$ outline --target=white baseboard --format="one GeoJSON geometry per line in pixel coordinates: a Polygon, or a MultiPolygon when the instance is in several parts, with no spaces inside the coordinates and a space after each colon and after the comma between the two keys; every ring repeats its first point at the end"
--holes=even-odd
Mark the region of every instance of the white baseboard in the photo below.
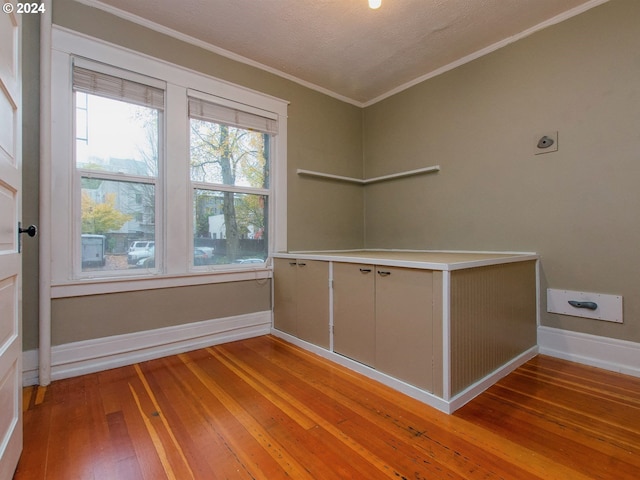
{"type": "Polygon", "coordinates": [[[640,343],[625,341],[547,327],[538,327],[538,346],[530,349],[448,401],[381,373],[376,370],[324,349],[310,344],[285,333],[273,329],[271,333],[292,343],[380,382],[446,413],[451,413],[465,404],[490,386],[533,357],[538,353],[633,376],[640,377],[640,343]]]}
{"type": "Polygon", "coordinates": [[[447,400],[381,372],[375,369],[323,348],[314,345],[276,329],[272,329],[271,334],[309,351],[379,382],[445,413],[452,413],[502,378],[535,356],[538,348],[535,346],[524,352],[454,397],[450,400],[447,400]]]}
{"type": "Polygon", "coordinates": [[[39,380],[38,375],[38,349],[33,349],[35,350],[23,351],[22,363],[23,371],[23,386],[28,386],[37,385],[39,380]]]}
{"type": "Polygon", "coordinates": [[[534,346],[500,367],[496,370],[470,386],[463,391],[455,395],[448,403],[448,413],[451,413],[460,408],[477,396],[482,393],[494,384],[536,356],[538,352],[538,347],[534,346]]]}
{"type": "MultiPolygon", "coordinates": [[[[271,333],[271,311],[211,320],[189,324],[56,346],[52,347],[52,379],[56,380],[109,369],[218,344],[271,333]]],[[[541,326],[538,330],[538,353],[634,376],[640,377],[640,343],[632,342],[541,326]]],[[[323,349],[313,348],[308,344],[300,346],[352,369],[388,384],[391,377],[376,372],[346,358],[323,349]]],[[[23,386],[38,384],[38,350],[23,351],[23,386]]],[[[448,410],[450,406],[441,399],[397,381],[393,387],[443,411],[448,410]]],[[[274,330],[273,333],[295,344],[302,342],[298,339],[274,330]]],[[[460,399],[454,399],[452,407],[457,408],[460,399]]]]}
{"type": "Polygon", "coordinates": [[[538,330],[538,337],[539,353],[604,369],[638,377],[640,377],[640,343],[609,338],[548,327],[540,326],[538,330]]]}
{"type": "MultiPolygon", "coordinates": [[[[51,372],[52,381],[110,369],[223,343],[268,334],[271,327],[271,311],[266,311],[232,317],[222,318],[128,334],[71,343],[52,347],[51,372]]],[[[23,385],[33,385],[38,383],[38,355],[37,350],[23,352],[23,385]]]]}
{"type": "Polygon", "coordinates": [[[430,393],[374,369],[351,359],[323,348],[319,347],[276,329],[272,329],[271,334],[324,358],[379,382],[422,402],[434,408],[446,413],[450,413],[448,402],[430,393]]]}

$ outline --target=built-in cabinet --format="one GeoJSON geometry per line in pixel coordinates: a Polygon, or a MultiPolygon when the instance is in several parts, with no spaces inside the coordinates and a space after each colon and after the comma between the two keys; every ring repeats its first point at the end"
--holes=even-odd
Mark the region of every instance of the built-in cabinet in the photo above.
{"type": "Polygon", "coordinates": [[[274,328],[290,334],[315,345],[328,349],[330,344],[329,317],[329,262],[295,259],[274,259],[274,328]]]}
{"type": "Polygon", "coordinates": [[[334,352],[346,356],[427,391],[433,390],[433,360],[434,342],[440,344],[441,338],[434,338],[434,312],[433,271],[364,264],[333,263],[333,330],[334,352]]]}
{"type": "Polygon", "coordinates": [[[430,392],[433,388],[433,343],[441,343],[441,338],[434,338],[433,331],[433,271],[393,267],[376,266],[376,297],[375,301],[376,317],[376,339],[375,368],[380,371],[430,392]]]}
{"type": "Polygon", "coordinates": [[[320,348],[317,352],[407,392],[445,411],[453,411],[513,368],[532,357],[537,351],[536,323],[537,301],[537,254],[445,252],[362,251],[358,252],[308,253],[295,257],[290,254],[278,254],[274,260],[274,334],[282,333],[320,348]]]}
{"type": "Polygon", "coordinates": [[[375,266],[366,264],[333,263],[333,351],[369,366],[374,367],[375,363],[376,324],[375,319],[375,266]]]}

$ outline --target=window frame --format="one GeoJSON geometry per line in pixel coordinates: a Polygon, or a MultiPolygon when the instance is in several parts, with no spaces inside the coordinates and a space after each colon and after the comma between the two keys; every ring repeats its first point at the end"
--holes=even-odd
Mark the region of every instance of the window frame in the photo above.
{"type": "MultiPolygon", "coordinates": [[[[196,192],[197,190],[213,192],[254,195],[259,195],[267,197],[268,212],[267,214],[270,219],[273,213],[272,190],[270,181],[268,188],[254,187],[193,180],[191,176],[191,167],[189,172],[190,190],[190,201],[193,209],[196,192]]],[[[273,113],[255,108],[248,108],[244,105],[240,105],[227,99],[223,99],[201,92],[189,89],[187,93],[188,97],[188,103],[193,99],[220,106],[233,110],[241,110],[247,113],[261,117],[275,120],[273,113]]],[[[237,264],[230,263],[226,264],[208,265],[201,266],[191,265],[195,271],[205,270],[223,270],[233,268],[237,268],[237,264]]],[[[269,146],[269,168],[271,174],[273,147],[275,132],[258,129],[257,132],[268,134],[270,139],[269,146]]],[[[191,133],[191,119],[224,125],[228,125],[227,123],[189,114],[189,129],[191,133]]],[[[267,240],[271,240],[271,225],[267,225],[267,240]]],[[[191,232],[195,232],[194,219],[192,215],[190,224],[191,232]]],[[[242,127],[236,124],[232,126],[249,130],[249,127],[242,127]]],[[[268,247],[269,254],[273,251],[268,247]]],[[[189,138],[189,147],[191,147],[191,142],[189,138]]],[[[196,248],[192,243],[192,249],[196,248]]],[[[194,257],[192,253],[192,261],[194,257]]]]}
{"type": "Polygon", "coordinates": [[[50,148],[52,161],[51,190],[52,219],[51,244],[52,255],[51,270],[52,298],[60,297],[230,281],[271,277],[271,254],[286,250],[286,196],[287,114],[288,102],[226,81],[84,35],[54,26],[52,30],[51,99],[52,123],[50,148]],[[80,220],[75,207],[74,216],[55,213],[73,211],[69,208],[78,204],[80,174],[75,173],[75,130],[71,83],[73,57],[82,57],[93,63],[104,65],[106,70],[113,69],[156,80],[165,84],[164,128],[159,130],[161,136],[156,194],[156,230],[156,245],[161,251],[160,267],[153,271],[120,271],[114,276],[100,274],[80,275],[80,235],[73,232],[80,231],[80,220]],[[193,265],[193,190],[189,167],[189,119],[187,103],[189,91],[203,92],[208,96],[245,109],[269,112],[278,121],[278,133],[271,136],[269,200],[269,219],[268,258],[265,264],[236,264],[204,269],[193,265]]]}
{"type": "MultiPolygon", "coordinates": [[[[77,167],[76,110],[76,92],[72,87],[71,98],[72,103],[73,135],[72,155],[73,169],[73,178],[72,182],[73,202],[71,209],[73,213],[73,233],[71,243],[73,249],[71,261],[71,276],[77,280],[92,279],[96,277],[114,278],[138,276],[146,274],[156,274],[162,271],[162,258],[157,261],[153,269],[138,272],[133,269],[117,270],[83,271],[81,250],[82,216],[81,208],[82,200],[82,179],[87,178],[112,182],[150,185],[154,186],[154,239],[161,252],[163,246],[161,233],[164,228],[163,216],[156,213],[163,211],[163,184],[161,180],[165,171],[164,156],[165,120],[164,107],[158,110],[158,156],[155,175],[140,175],[110,172],[105,170],[91,170],[77,167]]],[[[75,67],[89,70],[149,86],[166,92],[166,83],[143,75],[100,63],[79,56],[71,55],[72,83],[75,67]]],[[[77,90],[90,95],[100,95],[77,90]]],[[[133,105],[137,102],[127,102],[133,105]]]]}

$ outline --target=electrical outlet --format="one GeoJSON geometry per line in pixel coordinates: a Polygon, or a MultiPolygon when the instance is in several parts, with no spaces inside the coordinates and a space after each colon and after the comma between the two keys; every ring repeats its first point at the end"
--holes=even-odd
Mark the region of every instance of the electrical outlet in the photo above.
{"type": "Polygon", "coordinates": [[[558,131],[550,131],[538,134],[534,138],[534,154],[538,155],[539,154],[554,152],[558,151],[558,131]]]}

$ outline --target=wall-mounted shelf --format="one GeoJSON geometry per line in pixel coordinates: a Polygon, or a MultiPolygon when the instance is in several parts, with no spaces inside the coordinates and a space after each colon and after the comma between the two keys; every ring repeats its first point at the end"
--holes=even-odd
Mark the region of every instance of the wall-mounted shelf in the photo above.
{"type": "Polygon", "coordinates": [[[422,174],[438,172],[441,166],[437,165],[435,166],[427,167],[404,172],[402,172],[366,179],[360,179],[349,177],[330,174],[308,170],[302,169],[297,169],[297,174],[300,175],[311,176],[347,182],[363,185],[389,180],[418,175],[422,174]]]}

